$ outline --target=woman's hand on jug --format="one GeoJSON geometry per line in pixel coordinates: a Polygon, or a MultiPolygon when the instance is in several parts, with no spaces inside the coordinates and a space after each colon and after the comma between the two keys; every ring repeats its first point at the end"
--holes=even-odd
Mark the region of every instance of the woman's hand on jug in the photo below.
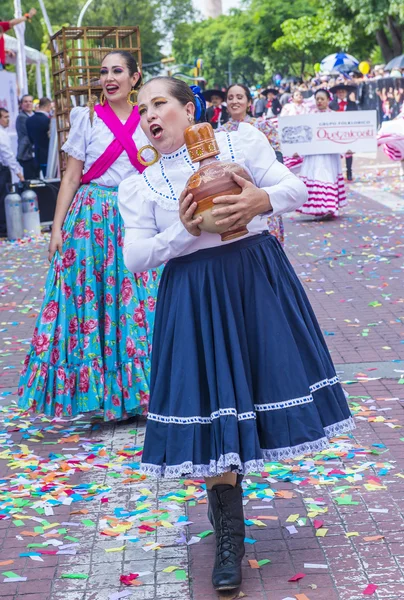
{"type": "Polygon", "coordinates": [[[232,176],[234,180],[241,188],[240,194],[217,197],[213,200],[214,204],[219,204],[223,206],[213,209],[212,215],[217,218],[216,225],[222,227],[226,226],[228,230],[236,229],[242,226],[246,226],[255,216],[268,212],[272,209],[269,197],[266,191],[259,188],[249,181],[238,175],[233,172],[232,176]]]}
{"type": "Polygon", "coordinates": [[[203,221],[203,217],[201,215],[195,218],[193,216],[197,207],[197,203],[193,201],[193,196],[187,187],[181,194],[179,199],[180,213],[180,218],[182,223],[187,231],[191,234],[195,236],[200,236],[201,232],[199,228],[200,223],[203,221]]]}

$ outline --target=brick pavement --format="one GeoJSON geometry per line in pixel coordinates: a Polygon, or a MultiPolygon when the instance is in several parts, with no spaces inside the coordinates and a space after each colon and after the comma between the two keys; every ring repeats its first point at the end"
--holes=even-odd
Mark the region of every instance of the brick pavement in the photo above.
{"type": "MultiPolygon", "coordinates": [[[[257,570],[245,565],[242,591],[253,600],[293,600],[296,594],[305,594],[309,600],[358,600],[367,596],[362,593],[370,583],[379,586],[371,598],[404,600],[404,542],[403,479],[397,475],[404,473],[403,429],[391,429],[385,421],[368,422],[369,418],[395,419],[403,426],[404,388],[398,382],[401,375],[397,372],[395,380],[388,379],[355,383],[345,386],[351,396],[367,396],[365,408],[369,405],[376,410],[358,419],[354,440],[367,449],[378,443],[383,447],[382,462],[393,464],[392,475],[382,480],[383,488],[368,492],[361,483],[353,492],[354,506],[338,506],[335,502],[335,487],[322,485],[308,486],[309,492],[291,483],[272,483],[272,489],[292,489],[294,496],[291,500],[274,499],[271,514],[279,519],[267,523],[267,528],[249,529],[247,535],[258,540],[253,546],[247,545],[247,560],[268,558],[272,562],[257,570]],[[303,498],[320,496],[329,510],[321,516],[328,531],[325,537],[317,537],[312,524],[297,528],[298,533],[291,535],[285,527],[290,514],[308,515],[303,498]],[[326,564],[326,569],[304,569],[304,563],[326,564]],[[299,571],[307,575],[297,583],[287,581],[299,571]],[[366,542],[363,537],[384,536],[379,540],[366,542]],[[360,533],[349,537],[345,534],[351,531],[360,533]],[[368,509],[377,509],[389,512],[373,512],[368,509]]],[[[287,252],[305,287],[324,333],[335,363],[361,363],[368,378],[377,377],[377,371],[367,371],[368,363],[375,361],[402,361],[404,357],[404,303],[403,272],[404,216],[351,192],[351,203],[342,218],[334,221],[317,222],[298,216],[287,220],[287,252]]],[[[218,597],[206,586],[206,560],[213,548],[213,539],[207,538],[204,549],[199,545],[191,547],[193,600],[206,600],[218,597]]],[[[204,507],[190,508],[190,519],[198,523],[191,532],[208,527],[204,507]]],[[[367,477],[376,476],[380,470],[376,465],[371,467],[367,477]]],[[[343,471],[351,466],[352,460],[342,460],[340,467],[343,471]]],[[[246,516],[253,514],[253,500],[246,505],[246,516]]],[[[396,369],[404,371],[404,364],[396,362],[396,369]]],[[[257,482],[263,479],[250,478],[257,482]]]]}
{"type": "MultiPolygon", "coordinates": [[[[352,443],[365,451],[340,458],[318,457],[311,471],[308,463],[302,463],[310,477],[305,485],[269,474],[269,480],[250,476],[247,485],[265,482],[272,490],[292,492],[291,498],[276,497],[266,504],[250,496],[245,509],[247,518],[261,513],[278,519],[261,521],[267,526],[249,526],[247,536],[257,541],[247,547],[242,592],[253,600],[307,600],[354,600],[367,597],[362,593],[370,583],[378,586],[371,598],[404,600],[404,532],[402,500],[404,489],[404,456],[403,429],[392,428],[403,423],[402,402],[404,398],[398,372],[394,379],[378,379],[348,385],[358,426],[352,443]],[[356,470],[363,464],[363,479],[357,474],[328,484],[312,474],[323,469],[356,470]],[[335,500],[346,491],[358,505],[339,506],[335,500]],[[251,569],[247,559],[268,559],[272,561],[258,569],[251,569]],[[328,511],[305,519],[308,512],[313,515],[308,498],[320,503],[317,508],[328,511]],[[323,521],[326,537],[317,537],[313,523],[315,519],[323,521]],[[306,576],[296,583],[287,582],[297,572],[306,576]],[[307,568],[306,563],[320,564],[327,568],[307,568]],[[293,523],[286,520],[297,513],[299,519],[293,523]],[[290,533],[285,527],[296,525],[296,533],[290,533]],[[371,542],[363,537],[383,536],[371,542]],[[347,537],[346,532],[358,534],[347,537]]],[[[113,472],[92,469],[70,475],[69,484],[93,484],[111,487],[106,504],[98,502],[78,502],[71,506],[57,505],[49,522],[70,523],[66,528],[79,544],[77,555],[44,555],[42,563],[19,555],[26,552],[27,541],[10,519],[0,521],[1,540],[0,561],[13,560],[13,564],[2,568],[1,572],[12,570],[28,580],[17,583],[0,583],[0,600],[107,600],[116,591],[129,589],[119,586],[119,575],[130,572],[144,572],[141,586],[131,589],[133,599],[157,599],[206,600],[217,598],[209,583],[214,536],[208,536],[195,545],[177,544],[181,528],[158,528],[146,538],[161,544],[162,548],[145,553],[141,546],[100,536],[105,517],[121,507],[129,511],[138,508],[145,486],[149,491],[149,510],[163,510],[169,505],[171,523],[189,516],[188,539],[209,529],[204,500],[178,503],[176,509],[166,495],[188,487],[186,482],[141,482],[126,484],[118,477],[119,453],[123,448],[142,445],[143,424],[106,425],[89,430],[84,422],[81,434],[103,446],[113,457],[113,472]],[[162,570],[171,564],[183,569],[187,576],[186,581],[177,581],[174,574],[162,570]],[[82,507],[89,511],[85,516],[96,524],[94,528],[82,527],[82,515],[74,514],[82,507]],[[86,580],[61,579],[61,575],[70,572],[90,575],[86,580]],[[127,547],[121,552],[105,552],[124,543],[127,547]]],[[[342,220],[320,223],[298,217],[287,220],[288,252],[307,290],[336,363],[367,363],[377,361],[403,360],[403,320],[402,256],[403,238],[402,217],[357,195],[342,220]]],[[[46,272],[45,254],[46,242],[32,243],[22,246],[0,245],[2,270],[0,282],[0,393],[3,405],[13,398],[19,368],[31,334],[46,272]]],[[[23,431],[12,432],[13,442],[27,443],[35,454],[44,458],[49,455],[49,447],[43,443],[56,439],[50,431],[41,440],[27,441],[23,431]]],[[[5,460],[0,460],[0,480],[14,472],[5,460]]],[[[367,372],[368,377],[377,377],[377,371],[367,372]]],[[[402,363],[396,362],[397,371],[402,370],[402,363]]],[[[289,464],[298,470],[298,461],[289,464]]],[[[27,508],[26,515],[36,514],[27,508]]]]}
{"type": "MultiPolygon", "coordinates": [[[[275,498],[271,504],[273,509],[267,513],[279,519],[267,522],[267,528],[248,529],[247,535],[258,541],[252,546],[247,545],[247,559],[270,559],[271,563],[256,571],[245,564],[242,592],[255,600],[281,600],[295,598],[295,594],[306,594],[310,600],[358,600],[366,597],[362,593],[371,582],[379,587],[372,598],[402,600],[404,596],[404,545],[403,480],[396,475],[404,473],[403,429],[391,429],[383,422],[370,423],[367,419],[359,422],[354,438],[356,442],[365,448],[371,448],[375,444],[382,444],[383,454],[366,473],[367,483],[379,473],[378,462],[391,463],[393,472],[387,477],[381,478],[383,487],[368,492],[362,482],[352,486],[352,500],[359,503],[353,506],[337,506],[335,486],[319,485],[304,487],[290,483],[271,483],[273,490],[293,490],[293,499],[275,498]],[[316,531],[310,522],[297,528],[297,534],[290,534],[286,528],[290,524],[286,520],[292,513],[304,518],[308,514],[306,498],[321,499],[328,511],[315,517],[324,521],[323,527],[328,530],[325,537],[316,537],[316,531]],[[287,582],[295,573],[307,574],[299,583],[287,582]],[[303,566],[307,563],[318,563],[326,568],[308,569],[303,566]],[[378,540],[367,542],[363,537],[384,536],[378,540]],[[355,536],[347,537],[346,532],[356,532],[355,536]],[[380,509],[388,512],[372,512],[380,509]]],[[[402,403],[396,399],[403,390],[398,383],[377,381],[365,384],[354,384],[348,389],[352,395],[369,396],[375,414],[404,423],[402,403]]],[[[212,600],[217,597],[212,591],[208,594],[206,582],[206,563],[213,548],[213,539],[208,538],[203,548],[199,545],[191,547],[191,572],[193,576],[193,600],[212,600]]],[[[196,522],[191,533],[208,527],[204,507],[197,507],[189,510],[191,520],[196,522]]],[[[368,462],[373,459],[367,455],[361,462],[357,458],[331,462],[332,466],[343,471],[355,465],[368,462]]],[[[250,500],[245,508],[246,516],[251,518],[256,502],[250,500]]],[[[260,478],[250,478],[258,483],[260,478]]]]}
{"type": "Polygon", "coordinates": [[[396,214],[355,194],[354,199],[340,219],[329,222],[315,222],[298,218],[288,225],[287,251],[307,291],[323,330],[335,363],[355,363],[404,359],[404,290],[403,285],[404,221],[402,214],[396,214]]]}

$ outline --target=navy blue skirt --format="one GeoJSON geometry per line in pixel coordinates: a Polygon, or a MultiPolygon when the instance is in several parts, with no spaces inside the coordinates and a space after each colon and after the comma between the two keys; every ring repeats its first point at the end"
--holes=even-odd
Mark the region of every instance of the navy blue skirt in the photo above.
{"type": "Polygon", "coordinates": [[[262,471],[265,461],[275,461],[321,450],[327,447],[329,438],[353,429],[354,423],[322,334],[305,292],[279,242],[270,234],[261,234],[226,245],[203,250],[169,261],[164,270],[159,288],[153,342],[150,403],[141,468],[144,473],[159,477],[201,476],[210,477],[229,471],[240,473],[262,471]]]}

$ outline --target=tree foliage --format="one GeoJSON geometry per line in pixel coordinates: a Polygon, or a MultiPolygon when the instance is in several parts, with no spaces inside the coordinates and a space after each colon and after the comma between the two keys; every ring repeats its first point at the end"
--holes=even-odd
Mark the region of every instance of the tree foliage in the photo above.
{"type": "Polygon", "coordinates": [[[338,17],[332,10],[329,5],[325,5],[316,15],[290,19],[282,23],[282,35],[274,42],[272,46],[276,53],[283,57],[281,61],[282,67],[289,65],[295,66],[296,74],[304,73],[308,68],[309,73],[313,64],[319,61],[328,54],[339,51],[346,51],[364,60],[368,58],[374,46],[373,38],[364,31],[360,24],[354,23],[352,19],[338,17]]]}
{"type": "MultiPolygon", "coordinates": [[[[195,13],[192,6],[192,0],[167,0],[163,3],[159,0],[101,0],[97,0],[91,4],[84,17],[83,26],[108,25],[139,25],[141,32],[142,53],[143,63],[152,63],[160,60],[163,55],[162,47],[167,38],[175,34],[176,28],[182,23],[192,18],[195,13]]],[[[50,21],[55,32],[63,26],[76,25],[78,17],[85,0],[76,3],[64,0],[44,0],[50,21]]],[[[26,44],[37,49],[42,49],[43,37],[47,33],[38,8],[38,15],[31,23],[26,25],[26,44]]],[[[13,18],[12,3],[8,0],[0,0],[0,17],[5,20],[13,18]]],[[[23,0],[23,11],[28,10],[35,2],[28,0],[23,0]]]]}
{"type": "Polygon", "coordinates": [[[275,55],[271,44],[282,34],[282,23],[297,14],[304,15],[315,14],[314,0],[252,0],[245,1],[242,10],[233,10],[230,14],[203,21],[185,24],[178,29],[173,44],[173,53],[179,63],[193,64],[196,58],[201,57],[204,62],[204,75],[211,84],[227,84],[230,70],[233,80],[240,80],[248,83],[261,82],[272,66],[271,56],[275,55]]]}
{"type": "MultiPolygon", "coordinates": [[[[27,45],[40,50],[43,37],[43,31],[42,24],[40,19],[34,18],[30,24],[27,24],[25,32],[26,42],[27,45]]],[[[0,21],[6,21],[14,18],[14,14],[13,3],[9,0],[0,0],[0,21]]],[[[23,0],[22,5],[22,10],[23,14],[29,10],[34,3],[26,0],[23,0]]],[[[9,35],[12,35],[12,32],[8,32],[9,35]]]]}
{"type": "Polygon", "coordinates": [[[385,62],[403,52],[404,14],[404,0],[328,0],[327,4],[320,0],[244,0],[241,10],[233,12],[229,15],[200,22],[188,23],[177,30],[173,45],[174,57],[181,63],[192,63],[198,56],[204,60],[204,75],[210,84],[227,82],[227,72],[232,65],[233,79],[245,80],[249,83],[258,83],[268,79],[275,73],[300,75],[313,73],[313,65],[328,54],[340,51],[347,51],[362,61],[381,54],[385,62]]]}
{"type": "MultiPolygon", "coordinates": [[[[230,16],[221,16],[216,19],[211,19],[191,24],[185,23],[178,27],[173,43],[173,53],[179,64],[192,66],[198,57],[203,58],[204,72],[208,77],[212,84],[223,85],[228,81],[228,69],[232,71],[234,78],[249,82],[253,73],[258,78],[264,74],[264,68],[263,61],[256,59],[250,43],[252,24],[248,21],[248,16],[241,11],[234,11],[230,16]],[[242,30],[243,35],[239,35],[242,30]]],[[[179,69],[184,70],[183,65],[179,69]]]]}
{"type": "Polygon", "coordinates": [[[349,11],[348,17],[357,25],[363,29],[366,34],[371,36],[377,43],[380,47],[385,60],[387,61],[403,52],[404,16],[404,5],[402,0],[341,0],[331,0],[331,6],[338,15],[338,11],[349,11]]]}
{"type": "MultiPolygon", "coordinates": [[[[98,0],[92,3],[85,16],[83,25],[140,25],[141,31],[143,62],[152,65],[146,69],[151,74],[158,71],[160,58],[170,50],[170,42],[179,70],[190,76],[196,58],[202,58],[204,62],[203,74],[209,85],[226,85],[230,77],[251,84],[266,83],[274,73],[299,75],[313,73],[313,65],[328,54],[342,50],[349,52],[362,61],[374,57],[387,61],[403,52],[404,20],[404,0],[398,0],[257,0],[242,0],[241,8],[215,19],[202,20],[193,7],[192,0],[98,0]]],[[[75,25],[85,0],[76,3],[63,0],[45,0],[49,16],[55,31],[63,25],[75,25]]],[[[26,44],[43,50],[47,34],[39,15],[26,29],[26,44]]],[[[8,0],[0,0],[0,18],[12,18],[12,3],[8,0]]],[[[29,0],[23,0],[23,10],[28,10],[33,2],[29,0]]]]}

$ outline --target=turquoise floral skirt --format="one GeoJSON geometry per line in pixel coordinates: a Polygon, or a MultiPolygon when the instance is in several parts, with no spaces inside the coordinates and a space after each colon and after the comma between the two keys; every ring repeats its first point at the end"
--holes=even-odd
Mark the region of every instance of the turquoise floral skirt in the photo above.
{"type": "Polygon", "coordinates": [[[19,386],[19,407],[50,415],[71,416],[84,412],[102,410],[106,421],[147,413],[149,394],[150,359],[155,306],[161,269],[139,273],[134,276],[125,268],[123,258],[123,224],[117,205],[117,189],[88,184],[80,187],[67,214],[63,228],[63,258],[57,252],[53,258],[45,286],[45,297],[33,336],[30,351],[25,360],[19,386]]]}

